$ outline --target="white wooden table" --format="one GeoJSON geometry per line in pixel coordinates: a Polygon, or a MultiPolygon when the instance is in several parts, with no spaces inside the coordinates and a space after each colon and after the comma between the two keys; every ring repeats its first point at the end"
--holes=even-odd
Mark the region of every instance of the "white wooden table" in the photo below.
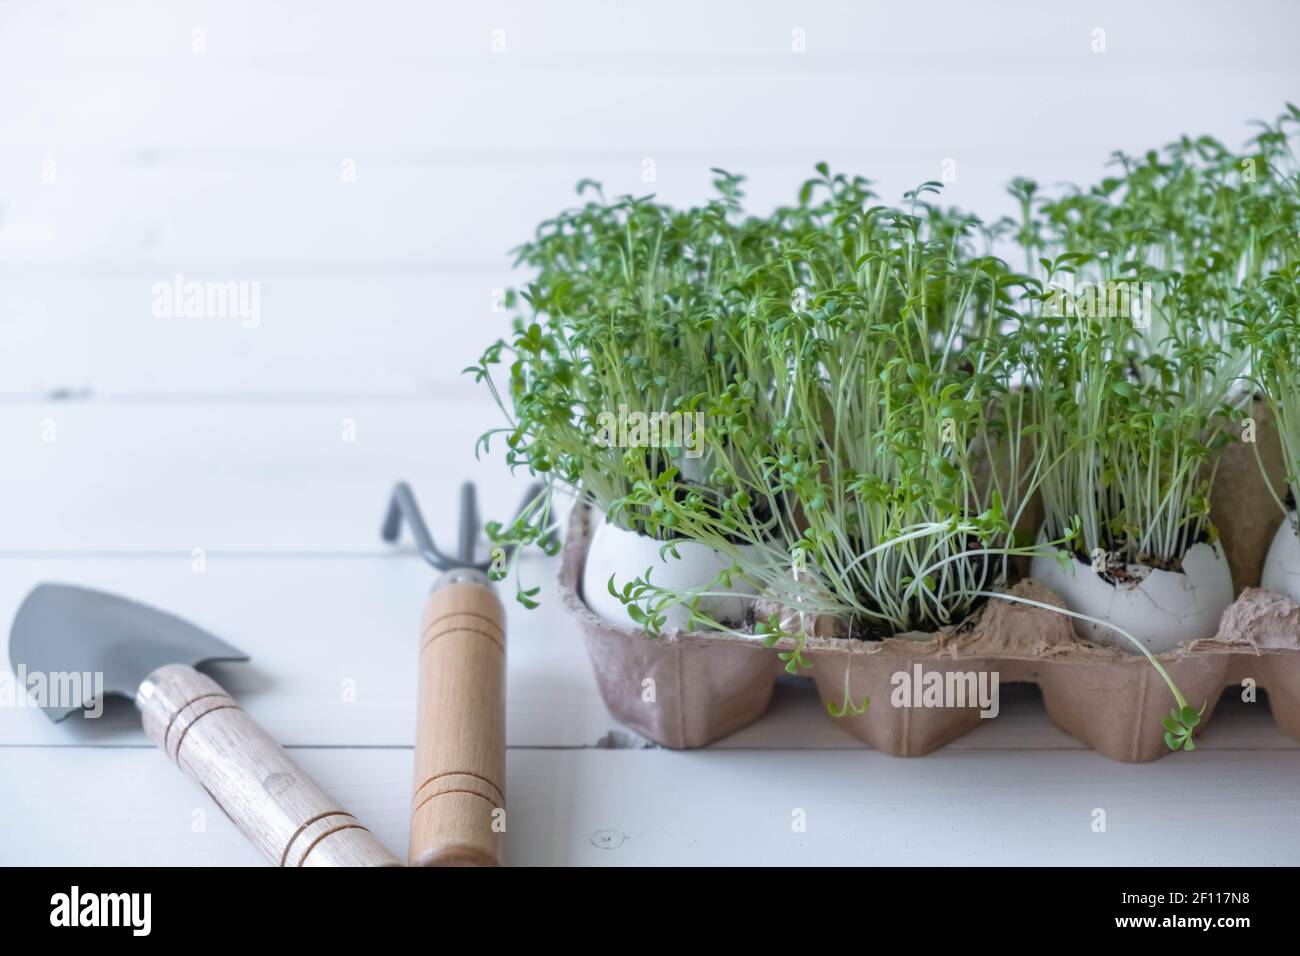
{"type": "MultiPolygon", "coordinates": [[[[705,196],[710,165],[749,172],[755,209],[789,198],[816,159],[874,176],[889,199],[955,161],[950,200],[996,214],[1009,211],[1000,189],[1014,172],[1035,171],[1044,182],[1094,176],[1112,147],[1135,149],[1205,129],[1237,143],[1252,116],[1273,117],[1300,77],[1292,50],[1300,15],[1292,4],[1107,4],[1067,16],[1027,3],[984,14],[963,3],[930,4],[921,25],[906,8],[665,0],[615,13],[601,4],[500,4],[448,12],[417,5],[243,3],[201,4],[0,4],[0,323],[0,622],[38,581],[68,581],[121,592],[193,619],[253,655],[217,675],[300,762],[399,853],[405,848],[414,709],[416,620],[432,575],[408,547],[391,553],[377,537],[391,483],[410,480],[438,538],[452,539],[457,483],[477,479],[487,511],[513,508],[519,490],[496,458],[474,462],[473,438],[498,421],[484,394],[459,373],[508,322],[492,303],[510,277],[506,250],[570,198],[580,176],[603,178],[610,192],[656,192],[681,203],[705,196]],[[150,290],[179,272],[191,279],[260,282],[261,316],[255,329],[227,319],[155,319],[150,290]],[[1089,52],[1096,28],[1106,30],[1106,53],[1089,52]]],[[[515,864],[744,863],[1300,863],[1300,745],[1276,731],[1263,705],[1224,704],[1197,753],[1131,767],[1095,755],[1049,724],[1035,691],[1007,691],[1000,717],[935,756],[901,761],[866,750],[824,715],[808,682],[784,682],[762,721],[702,752],[647,748],[611,720],[600,702],[578,632],[557,607],[554,563],[532,556],[523,573],[545,587],[537,612],[509,603],[508,861],[515,864]],[[1106,810],[1107,832],[1093,832],[1094,809],[1106,810]]],[[[53,726],[35,709],[0,708],[0,863],[257,864],[258,857],[201,791],[149,746],[126,705],[98,719],[53,726]]]]}

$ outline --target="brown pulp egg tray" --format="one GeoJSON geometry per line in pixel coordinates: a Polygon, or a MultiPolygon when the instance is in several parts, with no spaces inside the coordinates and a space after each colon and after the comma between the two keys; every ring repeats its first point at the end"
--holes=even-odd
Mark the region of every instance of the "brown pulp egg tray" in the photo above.
{"type": "MultiPolygon", "coordinates": [[[[804,652],[823,703],[871,700],[864,713],[828,718],[873,747],[893,756],[919,756],[933,751],[976,728],[982,720],[976,686],[980,675],[998,674],[998,685],[1025,681],[1039,685],[1050,719],[1081,742],[1117,761],[1148,762],[1168,753],[1162,721],[1175,702],[1164,681],[1144,656],[1089,644],[1076,636],[1070,618],[1039,607],[992,599],[966,624],[919,639],[891,638],[879,641],[809,636],[804,652]],[[943,681],[969,693],[965,698],[949,693],[946,706],[925,706],[913,686],[912,706],[904,706],[908,691],[896,698],[900,672],[913,676],[913,685],[943,681]]],[[[581,582],[592,531],[593,511],[580,503],[571,514],[559,581],[562,603],[581,625],[602,697],[614,718],[649,739],[672,748],[702,747],[756,721],[768,707],[781,666],[777,653],[787,645],[764,647],[760,638],[714,633],[671,633],[652,638],[639,628],[615,626],[594,614],[582,599],[581,582]]],[[[1187,643],[1157,657],[1193,707],[1206,705],[1197,732],[1207,725],[1224,687],[1250,680],[1266,691],[1274,719],[1287,734],[1300,739],[1300,605],[1273,593],[1248,586],[1224,614],[1215,638],[1187,643]]],[[[1280,517],[1244,520],[1259,508],[1217,518],[1243,517],[1223,540],[1237,582],[1252,565],[1256,583],[1263,554],[1280,517]]],[[[1010,593],[1063,607],[1057,595],[1031,579],[1024,579],[1010,593]]]]}

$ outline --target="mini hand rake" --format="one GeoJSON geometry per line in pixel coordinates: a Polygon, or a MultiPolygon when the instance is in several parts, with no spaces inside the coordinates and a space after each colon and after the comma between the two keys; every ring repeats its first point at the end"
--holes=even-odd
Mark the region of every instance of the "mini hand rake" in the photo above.
{"type": "MultiPolygon", "coordinates": [[[[418,866],[495,865],[501,863],[501,836],[505,828],[505,614],[487,571],[506,566],[512,549],[496,548],[487,560],[475,562],[480,527],[474,484],[466,483],[461,486],[458,546],[455,558],[442,553],[433,541],[408,484],[396,484],[381,533],[385,541],[396,543],[404,520],[424,560],[442,573],[433,586],[423,612],[419,650],[419,689],[409,850],[409,863],[418,866]]],[[[540,489],[531,485],[520,508],[521,513],[540,489]]]]}

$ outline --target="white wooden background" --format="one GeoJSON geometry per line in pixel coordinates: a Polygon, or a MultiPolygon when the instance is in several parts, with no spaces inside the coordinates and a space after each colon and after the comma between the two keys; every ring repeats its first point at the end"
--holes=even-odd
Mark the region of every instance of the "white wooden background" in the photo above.
{"type": "MultiPolygon", "coordinates": [[[[406,845],[416,618],[431,576],[407,548],[394,555],[377,538],[391,482],[411,480],[439,537],[450,540],[457,483],[476,477],[489,510],[513,507],[517,490],[496,460],[474,463],[473,438],[496,419],[483,394],[457,373],[507,325],[492,296],[511,279],[507,250],[572,198],[579,177],[684,203],[705,197],[713,165],[748,173],[755,210],[789,199],[816,160],[876,178],[886,199],[956,164],[949,199],[991,216],[1010,211],[1002,185],[1019,172],[1048,183],[1097,177],[1110,151],[1160,145],[1185,132],[1210,132],[1234,143],[1300,93],[1300,6],[1290,2],[844,3],[660,0],[650,3],[96,2],[0,2],[0,621],[39,580],[70,581],[120,591],[191,618],[253,654],[217,675],[297,758],[400,853],[406,845]],[[189,279],[260,282],[262,323],[153,318],[150,289],[179,272],[189,279]],[[206,550],[207,572],[192,573],[194,548],[206,550]],[[355,422],[356,442],[342,441],[342,421],[355,422]]],[[[1141,767],[1107,762],[1049,725],[1033,690],[1007,691],[1002,716],[938,755],[899,761],[866,750],[826,720],[806,683],[783,684],[763,721],[703,752],[644,749],[604,712],[576,631],[556,607],[553,563],[532,557],[525,573],[546,585],[542,610],[510,609],[508,860],[513,863],[1300,863],[1300,745],[1276,731],[1263,705],[1225,704],[1199,751],[1141,767]],[[1092,832],[1093,808],[1107,810],[1108,832],[1092,832]],[[807,832],[791,830],[794,809],[807,811],[807,832]]],[[[148,747],[127,706],[96,720],[52,726],[34,709],[0,710],[0,863],[257,863],[257,857],[201,792],[148,747]]]]}

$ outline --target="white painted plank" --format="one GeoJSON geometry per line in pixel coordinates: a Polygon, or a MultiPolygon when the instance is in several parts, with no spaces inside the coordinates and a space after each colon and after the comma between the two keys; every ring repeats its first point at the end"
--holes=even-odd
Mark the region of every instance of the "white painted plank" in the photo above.
{"type": "Polygon", "coordinates": [[[152,314],[153,282],[172,280],[158,270],[156,276],[16,276],[0,281],[0,397],[11,399],[66,394],[109,401],[209,397],[246,401],[263,399],[414,398],[448,394],[482,404],[488,393],[463,372],[495,338],[510,333],[510,315],[498,309],[502,277],[442,275],[296,276],[252,274],[260,285],[257,325],[237,319],[159,319],[152,314]]]}
{"type": "MultiPolygon", "coordinates": [[[[1195,866],[1300,864],[1300,768],[1292,754],[1202,752],[1143,766],[1120,765],[1083,753],[946,753],[921,760],[897,761],[869,751],[720,752],[511,750],[508,761],[506,861],[515,865],[853,865],[1136,865],[1195,866]],[[1097,809],[1105,810],[1105,833],[1092,829],[1097,809]],[[791,824],[802,809],[807,830],[796,833],[791,824]]],[[[144,750],[14,748],[5,750],[8,799],[21,810],[23,825],[0,830],[0,864],[256,864],[257,856],[208,799],[157,753],[144,750]],[[195,811],[206,811],[206,832],[194,832],[195,811]]],[[[411,764],[410,750],[294,750],[294,757],[399,855],[405,846],[411,764]]]]}
{"type": "Polygon", "coordinates": [[[173,400],[164,405],[115,405],[67,401],[0,406],[0,448],[4,448],[6,494],[0,497],[0,552],[97,551],[169,551],[188,556],[195,547],[209,551],[374,552],[384,549],[378,531],[393,483],[402,479],[411,481],[434,536],[451,547],[457,523],[457,491],[463,479],[478,482],[483,517],[510,517],[527,482],[510,478],[500,440],[480,462],[473,459],[477,436],[504,421],[487,401],[388,402],[359,399],[305,404],[210,403],[173,400]]]}
{"type": "Polygon", "coordinates": [[[1138,150],[1203,130],[1239,143],[1253,118],[1275,116],[1300,74],[1286,44],[1300,18],[1294,4],[1257,4],[1254,18],[1206,4],[1095,5],[1086,20],[1028,3],[998,16],[955,1],[930,7],[922,31],[906,6],[744,4],[742,16],[710,4],[626,8],[616,17],[587,5],[501,4],[479,13],[402,6],[360,16],[349,6],[180,4],[119,15],[74,3],[63,17],[9,8],[16,23],[0,44],[0,76],[27,92],[0,112],[0,179],[8,184],[0,224],[0,252],[10,263],[226,268],[238,279],[256,262],[291,264],[431,260],[497,268],[506,250],[566,201],[579,176],[603,178],[612,192],[653,190],[680,204],[703,197],[712,164],[752,171],[756,210],[793,196],[798,176],[820,158],[878,178],[887,200],[958,161],[949,198],[991,217],[1009,208],[1001,184],[1019,172],[1044,179],[1094,178],[1112,149],[1138,150]],[[486,49],[497,27],[513,40],[500,56],[486,49]],[[808,53],[790,52],[791,30],[808,31],[808,53]],[[189,52],[193,29],[208,30],[208,52],[189,52]],[[1107,30],[1106,53],[1090,53],[1093,29],[1107,30]],[[356,183],[341,183],[343,161],[355,160],[356,183]],[[657,163],[653,185],[641,179],[646,158],[657,163]]]}
{"type": "MultiPolygon", "coordinates": [[[[895,203],[924,180],[945,180],[944,203],[975,210],[990,221],[1015,210],[1004,186],[1016,174],[1034,175],[1046,182],[1094,182],[1102,176],[1114,139],[1067,143],[1018,137],[994,153],[954,134],[899,150],[881,143],[852,149],[803,143],[759,164],[750,149],[733,144],[676,155],[650,136],[615,156],[574,154],[539,162],[528,149],[486,159],[462,158],[422,164],[343,148],[287,158],[258,154],[160,160],[35,152],[0,158],[0,178],[23,186],[5,198],[6,214],[0,221],[0,251],[6,275],[64,277],[108,272],[160,282],[180,272],[194,279],[267,282],[288,269],[324,276],[393,264],[405,269],[437,267],[445,273],[499,276],[510,272],[512,248],[532,237],[539,223],[578,203],[573,187],[583,177],[604,183],[607,196],[652,194],[681,207],[702,203],[712,196],[713,166],[748,175],[746,209],[758,215],[795,202],[800,186],[821,159],[840,171],[868,176],[884,200],[895,203]],[[54,160],[57,179],[47,185],[40,180],[45,159],[54,160]],[[352,162],[356,182],[341,182],[343,162],[352,162]],[[1047,156],[1035,155],[1035,143],[1047,145],[1047,156]]],[[[1245,137],[1244,114],[1228,132],[1233,143],[1245,137]]],[[[807,91],[814,102],[834,95],[828,89],[807,91]]],[[[1182,130],[1172,127],[1159,132],[1162,142],[1182,130]]],[[[1135,147],[1156,145],[1149,132],[1135,147]]]]}
{"type": "MultiPolygon", "coordinates": [[[[924,30],[876,37],[898,51],[891,57],[866,48],[837,60],[780,52],[739,64],[707,53],[638,63],[609,58],[602,69],[591,69],[585,59],[560,55],[545,63],[512,54],[422,68],[387,61],[363,72],[330,61],[311,71],[259,60],[226,62],[219,56],[188,56],[158,65],[67,61],[51,55],[21,71],[31,95],[13,101],[0,117],[5,151],[45,150],[50,157],[81,150],[170,150],[309,149],[342,156],[394,150],[451,154],[490,150],[584,153],[636,148],[701,151],[725,145],[788,153],[792,148],[852,146],[908,156],[926,155],[958,143],[977,153],[1065,154],[1069,145],[1136,149],[1155,135],[1177,135],[1190,123],[1233,136],[1256,111],[1270,118],[1279,110],[1297,66],[1285,56],[1270,58],[1251,46],[1225,47],[1199,58],[1194,45],[1179,50],[1180,65],[1161,64],[1132,51],[1131,38],[1112,28],[1106,54],[1089,54],[1092,26],[1085,20],[1059,41],[1005,55],[985,48],[1001,31],[991,22],[969,40],[965,61],[934,62],[932,72],[915,73],[916,59],[943,60],[924,30]],[[1186,90],[1174,101],[1159,94],[1173,77],[1186,90]]],[[[1277,13],[1278,24],[1295,24],[1300,15],[1290,7],[1277,13]]],[[[788,27],[772,37],[788,48],[788,27]]]]}
{"type": "Polygon", "coordinates": [[[1053,62],[1043,42],[1073,38],[1082,24],[1105,24],[1128,41],[1116,51],[1163,62],[1216,52],[1238,53],[1257,43],[1263,56],[1287,52],[1286,38],[1259,29],[1253,17],[1284,17],[1290,8],[1278,0],[1244,0],[1236,17],[1211,0],[1152,0],[1136,5],[1114,0],[1094,2],[1087,17],[1069,17],[1032,0],[1002,0],[996,15],[956,0],[936,0],[919,23],[917,12],[904,6],[855,4],[846,0],[722,0],[704,5],[686,0],[659,0],[652,6],[624,3],[616,11],[598,0],[541,3],[489,1],[467,6],[435,5],[409,0],[364,6],[342,0],[267,3],[254,0],[167,3],[127,0],[108,10],[91,0],[47,4],[7,5],[7,30],[0,53],[34,60],[32,48],[55,47],[69,60],[138,61],[191,55],[191,31],[208,26],[209,52],[231,57],[283,61],[314,57],[351,63],[383,62],[385,58],[421,62],[488,57],[492,28],[505,27],[517,40],[510,48],[519,52],[618,64],[630,58],[682,54],[720,57],[788,52],[790,29],[802,24],[817,41],[809,48],[843,56],[869,50],[874,57],[900,63],[914,45],[924,42],[937,58],[979,62],[1018,53],[1021,65],[1053,62]]]}
{"type": "MultiPolygon", "coordinates": [[[[1188,95],[1161,107],[1158,123],[1153,123],[1151,96],[1172,74],[1153,63],[1088,52],[1090,27],[1084,26],[1054,50],[1057,61],[1037,69],[998,74],[997,61],[980,51],[982,65],[929,74],[913,92],[901,79],[910,64],[873,60],[868,52],[836,72],[803,68],[818,61],[785,53],[738,71],[703,55],[695,71],[672,59],[637,70],[542,69],[508,55],[477,69],[454,64],[433,73],[397,65],[362,74],[328,68],[305,73],[257,62],[228,64],[196,56],[156,70],[95,64],[62,74],[48,66],[24,74],[34,91],[0,116],[7,150],[45,148],[51,156],[80,149],[167,148],[230,150],[233,140],[238,147],[327,150],[339,158],[372,150],[562,149],[575,152],[630,147],[697,150],[722,145],[788,150],[793,142],[823,149],[846,143],[915,157],[961,144],[975,151],[1006,151],[1010,143],[1063,155],[1068,141],[1138,149],[1157,131],[1191,122],[1233,135],[1256,110],[1274,116],[1295,66],[1285,60],[1255,61],[1250,69],[1225,70],[1221,61],[1188,61],[1187,69],[1172,71],[1188,95]],[[1014,112],[1004,100],[1015,87],[1014,112]]],[[[904,46],[910,58],[933,55],[921,48],[926,34],[917,32],[904,46]]]]}
{"type": "Polygon", "coordinates": [[[958,162],[951,198],[993,216],[1005,208],[1001,183],[1025,171],[1050,181],[1094,174],[1113,148],[1141,149],[1184,133],[1208,131],[1237,142],[1252,118],[1274,116],[1300,76],[1288,45],[1300,18],[1294,3],[1256,2],[1251,16],[1210,3],[1093,4],[1086,19],[1025,1],[996,14],[953,0],[928,6],[923,26],[906,5],[749,3],[699,4],[680,1],[608,10],[597,4],[498,3],[467,10],[401,3],[359,13],[356,4],[187,3],[7,5],[0,37],[0,83],[25,91],[0,110],[0,253],[8,263],[149,264],[160,267],[230,267],[238,279],[251,263],[370,263],[417,259],[498,265],[505,251],[566,200],[573,180],[590,175],[607,180],[612,191],[646,191],[642,161],[656,161],[656,190],[675,202],[694,202],[706,191],[708,165],[753,168],[757,209],[793,195],[795,175],[822,158],[880,178],[886,199],[938,173],[945,158],[958,162]],[[355,184],[339,181],[344,159],[357,161],[355,184]],[[506,51],[491,53],[492,30],[505,30],[506,51]],[[807,53],[792,51],[793,30],[806,31],[807,53]],[[1091,53],[1096,29],[1106,30],[1106,52],[1091,53]],[[193,52],[195,29],[203,32],[204,52],[193,52]]]}
{"type": "MultiPolygon", "coordinates": [[[[1251,134],[1249,120],[1274,117],[1300,77],[1299,69],[1265,82],[1251,75],[1232,82],[1209,75],[1194,112],[1151,119],[1149,106],[1131,98],[1132,91],[1162,82],[1154,75],[1093,81],[1070,103],[1058,95],[1019,104],[1016,112],[972,127],[966,117],[983,115],[979,82],[958,82],[924,111],[899,111],[877,84],[852,85],[846,99],[842,81],[813,78],[730,95],[746,98],[719,105],[720,117],[681,111],[680,102],[707,95],[689,88],[683,79],[621,82],[600,87],[619,102],[574,104],[573,133],[504,123],[509,139],[479,144],[469,133],[452,134],[450,153],[412,156],[358,136],[286,155],[238,147],[194,156],[124,139],[109,152],[9,138],[9,152],[0,157],[0,178],[11,184],[0,220],[0,255],[11,266],[75,261],[91,269],[142,262],[161,272],[209,270],[215,279],[259,279],[257,267],[329,263],[444,262],[449,269],[505,270],[511,248],[530,237],[538,223],[574,203],[573,184],[586,177],[605,183],[609,195],[652,193],[679,206],[700,203],[711,195],[712,166],[747,174],[748,209],[760,214],[792,200],[817,161],[874,179],[882,199],[893,203],[925,179],[947,182],[943,201],[973,210],[990,221],[1015,210],[1004,185],[1016,175],[1029,175],[1047,184],[1097,181],[1113,149],[1144,150],[1188,133],[1213,132],[1235,146],[1251,134]],[[590,117],[635,117],[634,127],[620,131],[590,117]],[[798,117],[796,132],[749,113],[798,117]],[[683,131],[684,117],[698,116],[699,129],[683,131]],[[838,111],[871,121],[845,124],[838,111]],[[578,131],[591,130],[594,143],[581,144],[578,131]]],[[[477,115],[499,115],[504,107],[476,87],[477,115]]],[[[398,93],[348,83],[338,92],[386,99],[398,93]]],[[[440,147],[404,141],[403,150],[436,150],[440,147]]],[[[521,86],[516,80],[500,90],[505,98],[521,86]]],[[[1030,88],[1056,90],[1051,80],[1030,88]]],[[[527,116],[545,112],[533,103],[527,116]]]]}

